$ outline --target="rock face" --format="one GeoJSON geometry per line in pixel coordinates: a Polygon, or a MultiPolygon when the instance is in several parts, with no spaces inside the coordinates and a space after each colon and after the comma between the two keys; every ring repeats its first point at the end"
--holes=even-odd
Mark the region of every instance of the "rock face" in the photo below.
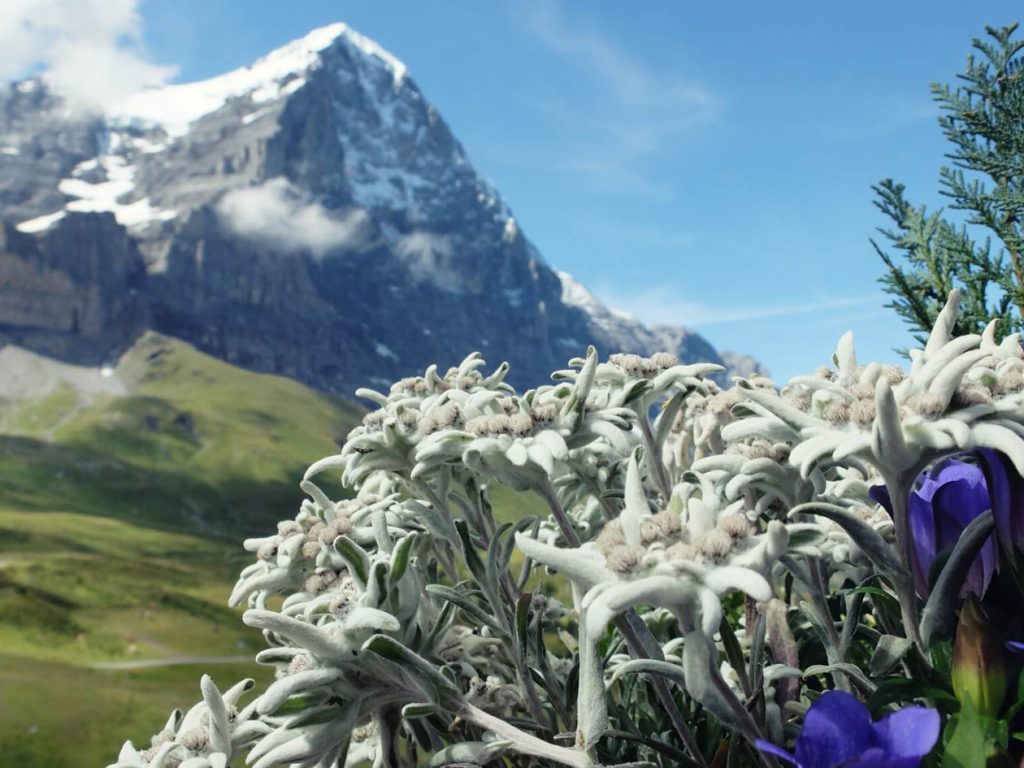
{"type": "Polygon", "coordinates": [[[82,363],[109,359],[145,327],[178,337],[234,364],[293,377],[319,388],[347,394],[358,386],[377,386],[437,361],[453,364],[477,348],[493,363],[508,359],[518,385],[536,385],[592,342],[603,352],[668,350],[685,360],[722,361],[706,340],[681,328],[649,328],[602,305],[569,276],[552,270],[521,231],[500,195],[478,176],[460,144],[396,58],[340,23],[316,31],[241,70],[206,81],[143,92],[97,119],[70,115],[38,79],[16,83],[0,93],[0,218],[5,221],[0,249],[0,339],[82,363]]]}
{"type": "Polygon", "coordinates": [[[0,230],[0,339],[56,357],[71,360],[101,360],[130,343],[146,324],[146,307],[139,290],[145,283],[145,268],[133,240],[110,213],[69,213],[58,226],[34,236],[22,233],[6,222],[0,230]]]}

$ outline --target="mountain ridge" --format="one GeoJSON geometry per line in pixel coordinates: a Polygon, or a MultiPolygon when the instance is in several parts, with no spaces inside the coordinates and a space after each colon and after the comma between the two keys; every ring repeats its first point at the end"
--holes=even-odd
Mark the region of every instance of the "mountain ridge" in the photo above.
{"type": "Polygon", "coordinates": [[[124,348],[146,328],[184,339],[206,352],[246,368],[286,375],[323,390],[348,395],[358,386],[379,386],[435,362],[454,364],[475,348],[492,361],[509,360],[514,384],[536,385],[591,343],[606,353],[670,351],[684,361],[724,362],[705,339],[682,328],[652,328],[605,307],[567,275],[555,272],[523,232],[500,194],[478,174],[461,145],[397,57],[341,23],[310,32],[248,66],[215,78],[143,92],[98,118],[69,114],[40,79],[10,84],[0,97],[0,276],[0,339],[67,360],[93,363],[124,348]]]}

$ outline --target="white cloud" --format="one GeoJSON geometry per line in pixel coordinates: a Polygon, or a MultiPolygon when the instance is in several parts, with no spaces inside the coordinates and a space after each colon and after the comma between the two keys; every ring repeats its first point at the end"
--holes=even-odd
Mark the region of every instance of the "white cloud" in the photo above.
{"type": "Polygon", "coordinates": [[[329,211],[283,177],[276,177],[260,185],[229,191],[218,203],[217,212],[229,230],[248,239],[265,242],[284,250],[306,250],[319,257],[331,250],[343,247],[356,248],[364,243],[368,234],[368,217],[365,211],[358,209],[344,212],[329,211]]]}
{"type": "Polygon", "coordinates": [[[649,324],[682,325],[695,328],[759,320],[779,319],[870,307],[881,307],[887,299],[884,295],[876,293],[854,296],[822,298],[798,302],[765,304],[729,305],[710,304],[681,299],[668,287],[658,287],[627,294],[613,287],[603,286],[594,291],[605,303],[649,324]]]}
{"type": "Polygon", "coordinates": [[[416,230],[397,239],[394,252],[404,260],[411,275],[416,279],[429,281],[446,290],[455,291],[459,290],[463,279],[452,265],[454,250],[452,242],[449,236],[422,230],[416,230]]]}
{"type": "Polygon", "coordinates": [[[41,74],[54,89],[66,98],[71,108],[89,111],[100,110],[147,86],[162,84],[175,74],[177,68],[158,64],[149,60],[142,47],[138,0],[4,0],[0,21],[0,80],[41,74]]]}

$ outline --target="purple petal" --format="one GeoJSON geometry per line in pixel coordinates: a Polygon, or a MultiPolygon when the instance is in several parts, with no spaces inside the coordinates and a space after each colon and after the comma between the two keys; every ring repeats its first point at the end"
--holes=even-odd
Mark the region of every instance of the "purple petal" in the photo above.
{"type": "Polygon", "coordinates": [[[970,522],[989,509],[991,505],[980,469],[974,479],[959,479],[940,484],[932,499],[932,506],[940,513],[936,515],[937,529],[937,539],[936,543],[940,550],[952,547],[959,538],[961,532],[970,522]]]}
{"type": "Polygon", "coordinates": [[[841,768],[893,768],[892,761],[882,748],[878,747],[874,747],[866,751],[856,758],[843,763],[841,768]]]}
{"type": "MultiPolygon", "coordinates": [[[[991,505],[981,469],[974,467],[974,473],[970,476],[942,484],[932,499],[936,529],[936,551],[951,550],[959,539],[965,527],[978,516],[989,509],[991,505]]],[[[997,559],[997,552],[994,540],[990,539],[983,546],[968,575],[965,585],[966,591],[972,591],[980,596],[984,594],[995,571],[997,559]]]]}
{"type": "Polygon", "coordinates": [[[918,757],[897,757],[885,756],[882,750],[870,750],[863,757],[842,764],[841,768],[919,768],[922,758],[918,757]]]}
{"type": "Polygon", "coordinates": [[[908,506],[908,517],[913,548],[912,570],[917,591],[923,597],[927,597],[929,593],[928,575],[936,554],[935,512],[930,502],[914,492],[910,496],[908,506]]]}
{"type": "Polygon", "coordinates": [[[928,754],[937,742],[940,730],[940,720],[938,711],[923,707],[907,707],[881,719],[874,727],[880,745],[888,757],[920,758],[928,754]]]}
{"type": "Polygon", "coordinates": [[[1006,548],[1011,551],[1015,547],[1024,549],[1024,484],[1013,468],[1007,466],[1006,461],[1001,454],[992,449],[983,448],[977,451],[982,469],[984,473],[999,537],[1006,548]]]}
{"type": "Polygon", "coordinates": [[[950,459],[941,463],[929,473],[936,483],[940,485],[961,480],[968,481],[973,485],[984,481],[983,473],[979,467],[975,464],[954,459],[950,459]]]}
{"type": "Polygon", "coordinates": [[[876,738],[868,710],[853,695],[839,691],[831,691],[822,695],[810,708],[805,717],[802,731],[797,739],[795,754],[797,764],[803,768],[831,768],[860,755],[876,745],[876,738]]]}
{"type": "Polygon", "coordinates": [[[775,745],[763,739],[756,739],[755,744],[757,749],[783,759],[795,765],[798,765],[794,755],[775,745]]]}
{"type": "Polygon", "coordinates": [[[939,483],[935,480],[933,476],[925,472],[918,478],[916,490],[911,491],[927,502],[930,502],[935,492],[939,487],[939,483]]]}
{"type": "Polygon", "coordinates": [[[887,486],[883,485],[876,485],[869,488],[869,496],[875,503],[880,505],[887,510],[890,515],[894,514],[890,495],[887,486]]]}
{"type": "Polygon", "coordinates": [[[1016,641],[1008,641],[1004,644],[1009,650],[1020,653],[1024,653],[1024,642],[1016,641]]]}

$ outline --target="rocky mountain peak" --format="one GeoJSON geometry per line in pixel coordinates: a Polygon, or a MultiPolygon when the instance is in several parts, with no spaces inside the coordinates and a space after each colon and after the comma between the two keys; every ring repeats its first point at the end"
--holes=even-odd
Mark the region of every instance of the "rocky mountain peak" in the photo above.
{"type": "MultiPolygon", "coordinates": [[[[518,383],[535,384],[593,342],[603,351],[672,352],[684,359],[720,360],[707,341],[682,329],[652,329],[604,306],[570,277],[553,271],[521,230],[501,196],[477,173],[464,150],[397,58],[342,23],[315,30],[243,68],[211,79],[145,91],[117,105],[99,122],[60,113],[58,100],[39,82],[15,84],[0,94],[0,216],[24,239],[9,238],[5,256],[25,274],[52,268],[40,253],[69,271],[81,252],[111,250],[138,263],[136,269],[118,262],[132,293],[132,311],[118,313],[120,328],[95,330],[94,341],[77,343],[66,327],[53,327],[51,316],[24,306],[16,323],[0,321],[0,336],[75,358],[76,350],[97,350],[101,339],[126,339],[146,327],[186,339],[201,349],[252,369],[282,373],[326,390],[348,393],[357,386],[381,383],[437,361],[451,364],[477,348],[494,361],[509,359],[518,383]],[[101,227],[83,228],[81,216],[105,216],[129,247],[101,227]]],[[[88,295],[97,273],[77,271],[68,279],[88,295]]]]}

